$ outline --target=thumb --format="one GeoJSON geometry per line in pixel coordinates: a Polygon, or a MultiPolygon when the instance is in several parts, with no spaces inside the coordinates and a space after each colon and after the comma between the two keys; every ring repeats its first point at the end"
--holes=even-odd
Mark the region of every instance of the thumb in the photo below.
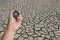
{"type": "Polygon", "coordinates": [[[15,17],[14,19],[13,14],[14,10],[13,9],[10,13],[10,20],[15,21],[15,17]]]}

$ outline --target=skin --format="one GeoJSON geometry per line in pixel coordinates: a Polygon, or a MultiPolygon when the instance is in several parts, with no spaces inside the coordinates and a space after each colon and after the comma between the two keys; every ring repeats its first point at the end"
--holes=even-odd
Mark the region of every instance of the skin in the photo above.
{"type": "Polygon", "coordinates": [[[19,13],[19,17],[17,17],[17,19],[14,18],[12,14],[13,14],[14,10],[12,10],[10,14],[9,19],[7,30],[5,32],[4,37],[3,35],[2,40],[14,40],[14,36],[16,32],[16,31],[20,26],[22,22],[22,18],[21,11],[17,10],[19,13]]]}

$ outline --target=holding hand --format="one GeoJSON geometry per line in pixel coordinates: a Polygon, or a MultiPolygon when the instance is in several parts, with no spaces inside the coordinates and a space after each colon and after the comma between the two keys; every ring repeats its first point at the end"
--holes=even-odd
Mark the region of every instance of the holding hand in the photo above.
{"type": "Polygon", "coordinates": [[[16,14],[13,15],[14,11],[15,10],[11,11],[9,20],[8,27],[5,33],[4,32],[4,37],[3,35],[2,40],[13,40],[16,30],[18,29],[22,22],[22,16],[20,11],[18,10],[17,9],[15,13],[18,12],[19,14],[18,15],[16,14]]]}
{"type": "MultiPolygon", "coordinates": [[[[22,22],[22,15],[21,15],[21,11],[18,10],[13,10],[13,11],[11,11],[11,13],[10,13],[9,24],[8,27],[9,29],[12,29],[12,30],[16,31],[19,27],[21,25],[21,22],[22,22]],[[17,19],[16,16],[15,16],[15,18],[14,18],[14,14],[13,13],[14,13],[14,11],[16,12],[17,11],[18,13],[17,19]]],[[[16,15],[16,14],[15,15],[16,15]]]]}

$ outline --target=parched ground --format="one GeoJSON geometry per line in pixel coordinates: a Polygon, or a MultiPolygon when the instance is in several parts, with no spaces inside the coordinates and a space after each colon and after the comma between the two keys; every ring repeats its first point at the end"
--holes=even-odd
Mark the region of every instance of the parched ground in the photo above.
{"type": "Polygon", "coordinates": [[[20,28],[18,29],[14,38],[14,40],[60,40],[60,0],[0,0],[0,40],[2,36],[3,36],[4,32],[5,31],[7,27],[8,21],[10,10],[17,9],[18,9],[22,11],[23,21],[20,28]]]}

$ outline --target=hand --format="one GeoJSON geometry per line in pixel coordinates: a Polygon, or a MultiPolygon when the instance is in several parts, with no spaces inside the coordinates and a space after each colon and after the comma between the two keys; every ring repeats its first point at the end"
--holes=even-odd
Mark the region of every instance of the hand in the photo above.
{"type": "Polygon", "coordinates": [[[8,27],[8,29],[11,29],[15,31],[18,29],[22,22],[22,18],[21,11],[17,10],[19,14],[19,15],[16,20],[13,16],[13,14],[14,10],[12,10],[10,14],[9,22],[8,27]]]}

